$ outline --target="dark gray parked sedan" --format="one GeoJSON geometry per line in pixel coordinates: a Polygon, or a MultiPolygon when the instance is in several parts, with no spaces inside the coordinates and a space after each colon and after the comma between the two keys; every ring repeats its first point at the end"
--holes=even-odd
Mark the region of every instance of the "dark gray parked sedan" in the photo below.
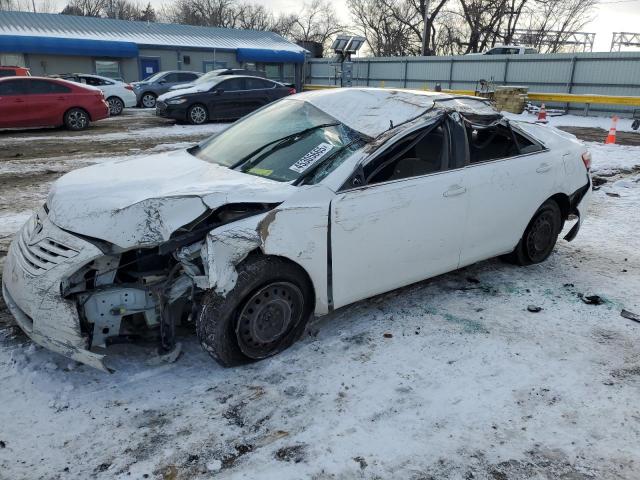
{"type": "Polygon", "coordinates": [[[203,73],[188,71],[164,71],[155,74],[142,81],[131,83],[136,94],[138,106],[146,108],[155,108],[157,97],[169,91],[171,87],[181,84],[195,82],[203,73]]]}
{"type": "Polygon", "coordinates": [[[203,124],[210,120],[234,120],[242,117],[269,103],[289,95],[296,93],[295,89],[274,81],[257,77],[234,75],[230,76],[218,76],[207,82],[201,82],[190,88],[171,91],[157,98],[156,115],[196,124],[203,124]]]}

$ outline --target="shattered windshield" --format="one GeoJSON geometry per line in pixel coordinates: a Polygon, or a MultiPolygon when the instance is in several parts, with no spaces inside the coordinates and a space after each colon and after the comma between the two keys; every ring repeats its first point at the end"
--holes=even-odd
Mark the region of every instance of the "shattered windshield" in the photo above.
{"type": "Polygon", "coordinates": [[[192,152],[195,156],[208,162],[226,166],[250,174],[284,182],[292,182],[312,174],[314,183],[320,180],[334,169],[354,151],[361,147],[363,142],[357,133],[315,107],[305,102],[293,99],[286,99],[270,105],[238,122],[220,134],[205,141],[192,152]],[[322,174],[318,175],[315,169],[321,170],[322,174]]]}

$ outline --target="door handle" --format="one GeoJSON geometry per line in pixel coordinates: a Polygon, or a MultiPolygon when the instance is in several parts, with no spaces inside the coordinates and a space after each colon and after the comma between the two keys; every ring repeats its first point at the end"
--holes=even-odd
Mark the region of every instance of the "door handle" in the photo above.
{"type": "Polygon", "coordinates": [[[451,187],[446,191],[442,195],[446,197],[451,197],[460,195],[465,193],[466,192],[466,188],[458,185],[455,185],[451,187]]]}
{"type": "Polygon", "coordinates": [[[56,98],[58,99],[56,100],[64,101],[65,99],[65,97],[61,96],[56,98]]]}
{"type": "Polygon", "coordinates": [[[552,166],[551,165],[546,163],[542,163],[536,170],[537,173],[544,173],[550,170],[551,170],[552,166]]]}
{"type": "Polygon", "coordinates": [[[15,98],[14,103],[24,103],[24,100],[20,99],[16,99],[15,98]]]}

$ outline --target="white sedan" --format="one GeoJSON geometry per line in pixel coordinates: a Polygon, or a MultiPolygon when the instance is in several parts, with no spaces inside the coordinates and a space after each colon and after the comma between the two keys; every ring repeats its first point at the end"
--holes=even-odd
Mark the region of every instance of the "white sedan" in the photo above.
{"type": "Polygon", "coordinates": [[[73,73],[59,76],[67,80],[88,85],[94,86],[102,91],[109,106],[110,116],[116,116],[121,114],[124,108],[131,108],[136,106],[137,100],[133,87],[129,84],[118,80],[91,74],[83,74],[73,73]]]}
{"type": "Polygon", "coordinates": [[[55,183],[44,206],[31,218],[11,244],[4,268],[3,295],[18,323],[36,343],[102,370],[107,345],[156,329],[162,353],[175,354],[175,325],[194,323],[202,346],[222,365],[231,366],[268,357],[288,348],[303,332],[310,316],[326,314],[345,305],[495,256],[526,266],[547,260],[566,221],[575,222],[564,239],[571,241],[577,234],[591,189],[589,153],[573,136],[546,126],[508,121],[480,98],[387,89],[350,88],[305,93],[287,97],[255,112],[193,148],[123,162],[105,163],[70,172],[55,183]]]}

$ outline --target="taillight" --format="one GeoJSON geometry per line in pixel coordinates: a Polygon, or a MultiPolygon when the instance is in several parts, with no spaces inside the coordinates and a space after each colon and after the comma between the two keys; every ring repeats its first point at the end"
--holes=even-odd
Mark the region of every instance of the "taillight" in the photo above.
{"type": "Polygon", "coordinates": [[[588,151],[587,151],[583,153],[581,157],[587,171],[589,171],[591,167],[592,157],[591,158],[591,153],[588,151]]]}
{"type": "Polygon", "coordinates": [[[289,90],[289,94],[292,95],[297,93],[297,91],[294,87],[290,87],[289,90]]]}
{"type": "Polygon", "coordinates": [[[124,88],[128,90],[133,91],[133,87],[129,84],[126,84],[124,88]]]}

